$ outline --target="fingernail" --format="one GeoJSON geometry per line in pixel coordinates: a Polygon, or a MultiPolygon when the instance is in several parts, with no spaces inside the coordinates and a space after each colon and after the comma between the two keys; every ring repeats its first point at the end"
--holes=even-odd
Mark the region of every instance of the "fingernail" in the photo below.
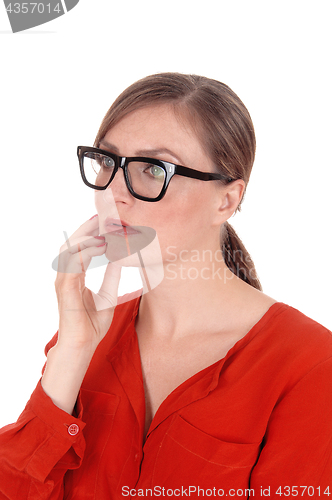
{"type": "Polygon", "coordinates": [[[97,248],[101,247],[106,245],[106,242],[105,242],[102,244],[97,246],[97,248]]]}
{"type": "Polygon", "coordinates": [[[90,220],[91,220],[99,215],[97,214],[94,215],[94,216],[89,219],[90,220]]]}
{"type": "Polygon", "coordinates": [[[103,236],[95,236],[96,239],[105,240],[105,237],[103,236]]]}

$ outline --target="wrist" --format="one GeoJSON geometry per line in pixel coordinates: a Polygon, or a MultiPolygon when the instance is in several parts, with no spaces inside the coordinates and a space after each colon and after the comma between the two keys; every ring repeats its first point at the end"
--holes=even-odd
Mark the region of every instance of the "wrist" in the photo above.
{"type": "Polygon", "coordinates": [[[82,382],[91,360],[93,354],[90,350],[68,349],[64,349],[64,346],[56,344],[48,353],[46,367],[41,382],[44,391],[52,400],[55,405],[70,414],[72,414],[82,382]]]}
{"type": "Polygon", "coordinates": [[[95,351],[96,347],[91,345],[91,343],[88,344],[74,345],[64,340],[58,339],[58,341],[54,347],[48,352],[47,359],[56,359],[60,363],[67,364],[67,363],[71,366],[81,366],[89,365],[95,351]]]}

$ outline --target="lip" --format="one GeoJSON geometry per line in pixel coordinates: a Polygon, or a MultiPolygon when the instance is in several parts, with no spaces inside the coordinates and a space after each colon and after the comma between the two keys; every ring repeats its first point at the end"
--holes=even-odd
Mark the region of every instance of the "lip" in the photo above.
{"type": "Polygon", "coordinates": [[[116,225],[129,226],[129,225],[126,221],[116,218],[112,218],[108,217],[107,219],[106,217],[105,223],[104,221],[105,226],[112,225],[116,225]]]}
{"type": "Polygon", "coordinates": [[[104,223],[105,231],[107,233],[117,234],[122,236],[126,236],[136,234],[140,234],[140,232],[135,229],[136,228],[130,226],[126,221],[118,219],[112,218],[107,218],[104,223]]]}

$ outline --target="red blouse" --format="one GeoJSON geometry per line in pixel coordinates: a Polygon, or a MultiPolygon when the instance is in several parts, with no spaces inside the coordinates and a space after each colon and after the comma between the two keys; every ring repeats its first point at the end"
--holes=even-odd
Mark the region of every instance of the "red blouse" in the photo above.
{"type": "MultiPolygon", "coordinates": [[[[139,351],[135,327],[140,297],[117,306],[111,328],[97,349],[82,384],[74,417],[59,409],[44,392],[39,382],[26,407],[16,423],[0,430],[0,500],[23,500],[106,500],[139,497],[252,497],[281,499],[288,496],[329,499],[332,492],[332,336],[330,331],[286,304],[275,303],[246,336],[237,342],[224,358],[191,377],[172,392],[159,407],[144,443],[145,402],[139,351]]],[[[56,343],[56,335],[46,348],[46,352],[56,343]]]]}

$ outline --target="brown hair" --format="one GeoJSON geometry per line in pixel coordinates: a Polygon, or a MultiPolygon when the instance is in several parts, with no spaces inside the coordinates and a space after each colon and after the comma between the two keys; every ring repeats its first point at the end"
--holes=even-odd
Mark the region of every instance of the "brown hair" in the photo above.
{"type": "MultiPolygon", "coordinates": [[[[167,103],[173,105],[175,113],[179,116],[186,118],[194,129],[202,145],[219,172],[233,179],[243,179],[247,187],[254,160],[256,144],[253,124],[248,111],[236,94],[226,85],[216,80],[194,75],[186,75],[178,73],[162,73],[146,77],[129,86],[115,101],[105,116],[96,137],[94,144],[96,148],[107,132],[111,128],[129,113],[145,107],[167,103]]],[[[225,263],[232,272],[240,278],[257,289],[262,290],[252,259],[230,223],[226,222],[221,226],[221,247],[225,263]]],[[[237,209],[241,208],[242,199],[237,209]]]]}

